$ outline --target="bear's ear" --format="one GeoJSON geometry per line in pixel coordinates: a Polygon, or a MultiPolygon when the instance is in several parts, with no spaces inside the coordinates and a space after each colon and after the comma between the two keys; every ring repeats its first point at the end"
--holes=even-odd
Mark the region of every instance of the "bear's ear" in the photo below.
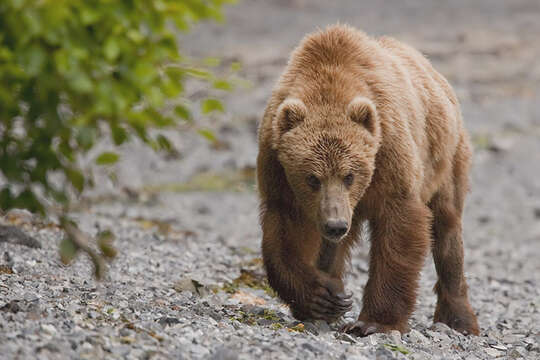
{"type": "Polygon", "coordinates": [[[374,135],[377,131],[378,127],[377,120],[377,114],[375,104],[369,99],[364,97],[358,96],[353,99],[348,105],[347,114],[350,119],[355,122],[365,127],[369,131],[374,135]]]}
{"type": "Polygon", "coordinates": [[[281,136],[303,122],[307,114],[307,109],[305,105],[301,100],[294,98],[288,98],[278,107],[274,121],[272,125],[273,130],[274,144],[278,143],[281,136]]]}

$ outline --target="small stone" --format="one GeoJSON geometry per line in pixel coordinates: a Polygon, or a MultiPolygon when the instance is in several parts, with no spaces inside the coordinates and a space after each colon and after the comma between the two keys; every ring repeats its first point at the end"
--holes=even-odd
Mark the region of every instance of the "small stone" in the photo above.
{"type": "Polygon", "coordinates": [[[271,320],[262,318],[257,320],[257,324],[261,326],[268,326],[272,324],[274,322],[271,320]]]}
{"type": "Polygon", "coordinates": [[[525,357],[523,353],[517,348],[513,348],[508,354],[508,357],[512,359],[516,359],[523,358],[525,357]]]}
{"type": "Polygon", "coordinates": [[[92,319],[96,319],[100,317],[101,314],[93,310],[87,312],[89,313],[87,314],[88,318],[92,319]]]}
{"type": "Polygon", "coordinates": [[[353,344],[357,343],[357,340],[355,338],[348,334],[344,333],[338,333],[338,336],[337,334],[336,339],[348,342],[349,343],[353,344]]]}
{"type": "Polygon", "coordinates": [[[453,330],[447,325],[443,323],[439,322],[435,323],[430,327],[431,330],[439,332],[444,334],[449,335],[453,334],[453,330]]]}
{"type": "Polygon", "coordinates": [[[495,349],[491,348],[488,348],[484,349],[485,353],[489,355],[491,357],[495,358],[503,355],[503,353],[495,349]]]}
{"type": "Polygon", "coordinates": [[[135,339],[131,337],[127,336],[123,336],[121,337],[120,338],[120,342],[123,344],[131,344],[135,342],[135,339]]]}
{"type": "MultiPolygon", "coordinates": [[[[319,332],[317,327],[313,322],[307,321],[303,323],[303,326],[304,330],[310,333],[315,335],[319,335],[319,332]]],[[[290,328],[294,328],[294,326],[287,326],[290,328]]]]}
{"type": "Polygon", "coordinates": [[[302,347],[303,348],[313,353],[317,354],[321,354],[323,351],[318,347],[317,347],[310,343],[306,342],[301,345],[302,347]]]}
{"type": "Polygon", "coordinates": [[[176,324],[180,323],[180,320],[176,318],[170,317],[163,317],[158,320],[158,322],[159,324],[165,327],[170,326],[176,325],[176,324]]]}
{"type": "Polygon", "coordinates": [[[393,353],[389,350],[384,347],[379,347],[376,351],[375,355],[375,359],[377,360],[381,360],[394,359],[393,353]]]}
{"type": "Polygon", "coordinates": [[[38,353],[44,350],[48,350],[47,351],[56,353],[60,352],[60,350],[56,344],[51,343],[47,343],[47,344],[37,347],[35,351],[38,353]]]}
{"type": "Polygon", "coordinates": [[[390,340],[391,338],[392,343],[397,345],[402,343],[402,339],[401,334],[398,330],[392,330],[389,334],[390,340]]]}
{"type": "Polygon", "coordinates": [[[378,344],[379,342],[378,334],[371,334],[373,335],[369,335],[368,338],[371,345],[374,346],[378,344]]]}
{"type": "Polygon", "coordinates": [[[8,303],[7,302],[4,306],[0,307],[0,311],[13,313],[15,314],[22,310],[20,306],[19,305],[19,300],[13,300],[8,303]]]}
{"type": "Polygon", "coordinates": [[[52,336],[56,335],[57,331],[56,329],[53,325],[47,324],[42,324],[41,326],[41,330],[45,333],[52,336]]]}
{"type": "Polygon", "coordinates": [[[238,359],[238,352],[224,346],[217,348],[215,352],[211,355],[209,359],[212,360],[234,360],[238,359]]]}
{"type": "Polygon", "coordinates": [[[507,347],[503,345],[499,344],[495,344],[493,345],[489,345],[493,348],[501,351],[506,351],[507,349],[507,347]]]}

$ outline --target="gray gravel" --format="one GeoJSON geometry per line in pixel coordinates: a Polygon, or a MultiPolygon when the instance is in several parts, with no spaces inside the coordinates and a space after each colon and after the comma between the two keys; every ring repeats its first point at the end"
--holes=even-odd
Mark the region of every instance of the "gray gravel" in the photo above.
{"type": "MultiPolygon", "coordinates": [[[[226,96],[228,114],[198,121],[199,125],[213,128],[226,146],[216,150],[192,132],[171,133],[181,157],[163,159],[135,143],[124,147],[122,161],[117,165],[118,183],[114,188],[103,169],[98,177],[98,188],[86,194],[75,215],[84,230],[92,235],[105,228],[114,231],[119,255],[110,265],[106,281],[94,282],[90,262],[83,256],[67,268],[60,263],[56,248],[63,235],[55,225],[18,211],[2,219],[2,225],[15,225],[42,245],[40,249],[19,245],[12,239],[0,242],[0,358],[230,359],[318,358],[323,359],[539,359],[540,353],[540,81],[539,2],[535,0],[506,1],[496,0],[438,2],[418,1],[389,1],[363,2],[344,0],[333,6],[322,0],[268,1],[247,0],[229,11],[227,27],[210,26],[182,41],[192,55],[223,55],[226,61],[240,60],[244,65],[242,76],[251,81],[251,87],[226,96]],[[464,116],[476,148],[470,193],[465,214],[466,267],[472,306],[478,313],[482,335],[465,337],[443,325],[431,323],[436,298],[431,289],[436,279],[432,259],[428,259],[422,276],[418,306],[410,321],[411,333],[376,334],[362,339],[335,332],[338,324],[298,323],[265,285],[260,261],[257,199],[252,178],[256,154],[255,128],[273,84],[285,64],[288,53],[304,33],[341,19],[375,34],[390,33],[425,52],[454,85],[462,102],[464,116]]],[[[346,317],[350,320],[358,315],[363,285],[367,278],[369,240],[365,238],[354,255],[346,285],[355,294],[356,304],[346,317]]]]}

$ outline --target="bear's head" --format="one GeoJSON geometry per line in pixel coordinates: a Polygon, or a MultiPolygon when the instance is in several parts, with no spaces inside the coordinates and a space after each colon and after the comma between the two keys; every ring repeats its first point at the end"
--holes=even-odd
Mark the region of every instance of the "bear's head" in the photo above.
{"type": "Polygon", "coordinates": [[[279,106],[272,124],[273,145],[296,200],[305,216],[317,226],[322,236],[332,242],[338,242],[346,236],[350,229],[355,208],[371,181],[375,165],[375,158],[380,142],[380,128],[376,108],[372,101],[364,97],[357,97],[341,109],[329,107],[309,109],[300,99],[288,98],[279,106]]]}

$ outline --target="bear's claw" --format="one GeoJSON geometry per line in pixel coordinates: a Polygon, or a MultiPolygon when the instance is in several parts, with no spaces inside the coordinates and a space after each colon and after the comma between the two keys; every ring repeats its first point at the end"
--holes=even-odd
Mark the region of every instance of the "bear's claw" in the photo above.
{"type": "Polygon", "coordinates": [[[363,337],[379,332],[385,332],[385,327],[377,323],[358,320],[359,321],[352,322],[345,325],[339,330],[342,332],[358,336],[363,337]]]}

